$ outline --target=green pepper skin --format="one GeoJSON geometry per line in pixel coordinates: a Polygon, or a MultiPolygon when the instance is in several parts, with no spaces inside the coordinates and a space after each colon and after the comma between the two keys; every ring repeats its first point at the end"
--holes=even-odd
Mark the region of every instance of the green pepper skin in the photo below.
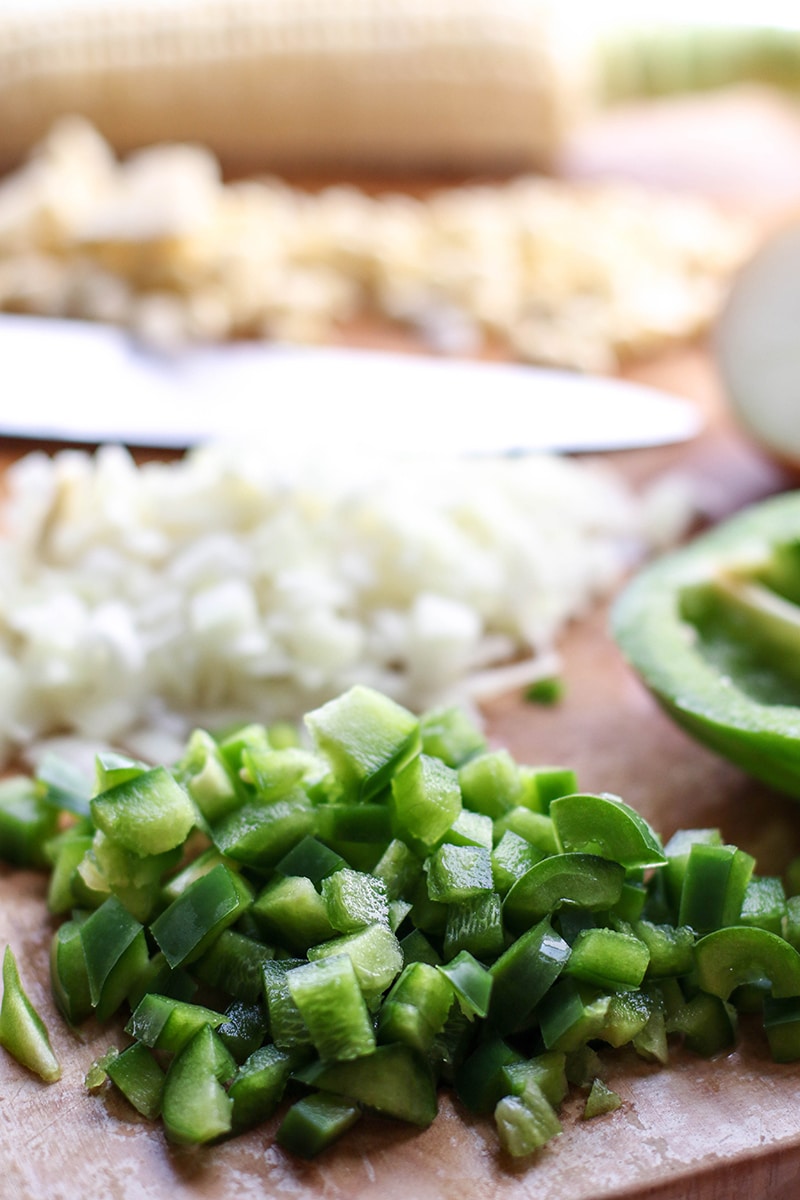
{"type": "Polygon", "coordinates": [[[46,1027],[25,991],[21,981],[15,957],[9,945],[5,947],[2,966],[3,995],[0,1007],[0,1043],[19,1063],[40,1076],[47,1083],[56,1082],[61,1076],[61,1067],[53,1051],[46,1027]]]}
{"type": "MultiPolygon", "coordinates": [[[[691,589],[710,584],[724,572],[769,563],[777,547],[797,542],[800,533],[800,492],[791,492],[751,507],[673,553],[664,556],[639,573],[620,595],[611,613],[611,631],[624,656],[667,712],[692,736],[761,781],[800,799],[800,684],[794,683],[798,703],[763,703],[749,687],[749,671],[724,673],[702,650],[694,625],[683,615],[682,602],[691,589]]],[[[780,671],[773,666],[772,671],[777,680],[780,671]]]]}

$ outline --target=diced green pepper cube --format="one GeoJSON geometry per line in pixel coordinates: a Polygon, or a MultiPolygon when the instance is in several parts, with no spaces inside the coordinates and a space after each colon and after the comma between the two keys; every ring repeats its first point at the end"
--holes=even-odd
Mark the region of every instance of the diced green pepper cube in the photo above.
{"type": "Polygon", "coordinates": [[[494,981],[489,1016],[489,1023],[501,1033],[511,1033],[524,1027],[536,1007],[562,972],[571,955],[570,947],[553,929],[546,917],[534,927],[524,933],[510,945],[490,969],[494,981]]]}
{"type": "Polygon", "coordinates": [[[358,1059],[327,1064],[319,1062],[311,1064],[296,1073],[298,1079],[310,1086],[348,1098],[383,1115],[396,1118],[424,1128],[431,1124],[438,1111],[435,1079],[428,1063],[414,1051],[401,1043],[389,1043],[377,1047],[373,1053],[358,1059]]]}
{"type": "Polygon", "coordinates": [[[444,842],[460,846],[470,846],[483,847],[491,852],[493,844],[493,823],[491,818],[483,814],[472,812],[463,808],[444,836],[444,842]]]}
{"type": "Polygon", "coordinates": [[[337,1140],[354,1125],[361,1115],[359,1105],[326,1092],[316,1092],[295,1102],[286,1113],[276,1133],[276,1142],[284,1149],[303,1159],[312,1159],[337,1140]]]}
{"type": "Polygon", "coordinates": [[[220,852],[239,862],[257,869],[264,869],[275,865],[306,836],[316,831],[316,811],[303,790],[299,788],[286,797],[266,805],[260,802],[245,803],[211,827],[211,835],[215,845],[220,852]]]}
{"type": "Polygon", "coordinates": [[[457,773],[441,761],[420,753],[392,778],[391,807],[394,835],[414,847],[428,852],[442,840],[461,811],[462,802],[457,773]]]}
{"type": "Polygon", "coordinates": [[[522,1157],[532,1154],[561,1132],[562,1127],[557,1115],[538,1085],[532,1079],[520,1096],[506,1096],[498,1102],[494,1113],[495,1121],[501,1146],[511,1157],[522,1157]]]}
{"type": "Polygon", "coordinates": [[[422,861],[416,853],[400,839],[395,838],[390,841],[374,868],[372,872],[377,878],[382,879],[386,886],[387,897],[390,901],[401,897],[410,897],[412,891],[422,874],[422,861]]]}
{"type": "Polygon", "coordinates": [[[149,961],[144,927],[130,915],[116,897],[111,896],[79,926],[85,958],[92,1005],[98,1020],[102,1022],[108,1019],[123,1003],[138,976],[146,970],[149,961]]]}
{"type": "Polygon", "coordinates": [[[320,1058],[323,1062],[340,1061],[359,1058],[370,1053],[375,1047],[375,1034],[351,958],[345,953],[322,958],[287,971],[286,980],[290,993],[298,1008],[320,1058]]]}
{"type": "Polygon", "coordinates": [[[252,916],[258,928],[265,937],[292,951],[304,953],[309,947],[334,936],[336,932],[330,920],[325,902],[311,880],[303,876],[276,877],[257,897],[251,909],[252,916]]]}
{"type": "Polygon", "coordinates": [[[559,849],[554,826],[551,817],[522,805],[517,805],[493,821],[493,838],[496,845],[508,831],[513,832],[522,837],[543,854],[554,855],[558,853],[559,849]]]}
{"type": "Polygon", "coordinates": [[[763,1016],[763,1024],[773,1060],[779,1064],[800,1061],[800,997],[792,997],[777,999],[768,996],[764,999],[763,1016]]]}
{"type": "Polygon", "coordinates": [[[437,1035],[442,1031],[453,1003],[453,988],[450,981],[433,966],[420,962],[406,965],[380,1008],[377,1030],[380,1042],[403,1041],[425,1055],[429,1052],[437,1035]]]}
{"type": "Polygon", "coordinates": [[[735,1041],[737,1028],[736,1013],[733,1007],[717,996],[702,991],[697,993],[666,1021],[666,1032],[682,1034],[686,1048],[701,1056],[710,1058],[733,1045],[735,1041]]]}
{"type": "Polygon", "coordinates": [[[473,811],[485,814],[494,820],[521,803],[524,792],[524,787],[517,764],[506,749],[483,752],[472,758],[459,768],[458,778],[465,807],[473,811]]]}
{"type": "Polygon", "coordinates": [[[127,755],[114,751],[101,751],[95,757],[95,789],[94,794],[99,794],[120,783],[125,782],[140,775],[149,769],[146,764],[127,755]]]}
{"type": "Polygon", "coordinates": [[[374,923],[388,923],[388,901],[384,881],[371,874],[344,868],[323,880],[321,892],[328,918],[334,930],[347,933],[374,923]]]}
{"type": "Polygon", "coordinates": [[[652,1014],[654,1006],[652,999],[641,991],[634,990],[626,992],[616,992],[612,995],[603,1028],[599,1037],[613,1047],[619,1047],[631,1042],[643,1032],[652,1014]]]}
{"type": "Polygon", "coordinates": [[[259,799],[269,804],[283,797],[301,783],[309,773],[319,772],[316,757],[298,747],[276,749],[271,746],[245,746],[242,751],[240,776],[243,780],[254,788],[259,799]]]}
{"type": "Polygon", "coordinates": [[[201,957],[193,965],[195,975],[201,981],[247,1003],[254,1003],[261,994],[263,985],[262,970],[263,963],[275,957],[275,949],[229,927],[223,931],[201,957]]]}
{"type": "Polygon", "coordinates": [[[244,1061],[262,1045],[267,1034],[267,1016],[265,1006],[260,1003],[248,1003],[235,999],[226,1009],[223,1023],[215,1027],[216,1031],[225,1046],[237,1064],[244,1061]]]}
{"type": "Polygon", "coordinates": [[[637,937],[608,928],[582,930],[572,945],[572,953],[566,969],[569,974],[599,987],[617,991],[637,990],[643,980],[649,963],[650,954],[645,943],[637,937]]]}
{"type": "Polygon", "coordinates": [[[53,915],[67,914],[74,905],[73,879],[78,866],[91,849],[93,839],[91,834],[70,830],[59,836],[51,845],[52,864],[47,893],[47,908],[53,915]]]}
{"type": "Polygon", "coordinates": [[[627,922],[632,923],[640,919],[643,913],[648,897],[647,887],[643,883],[626,879],[623,883],[620,899],[611,911],[612,915],[627,922]]]}
{"type": "Polygon", "coordinates": [[[691,971],[694,961],[694,946],[696,939],[694,931],[685,926],[660,925],[644,920],[634,922],[633,929],[635,935],[643,941],[647,947],[650,957],[647,973],[647,978],[656,979],[672,976],[686,975],[691,971]]]}
{"type": "Polygon", "coordinates": [[[298,959],[275,960],[266,961],[263,965],[264,992],[267,1009],[270,1034],[275,1045],[280,1049],[293,1050],[311,1045],[311,1035],[289,988],[287,977],[289,971],[304,964],[304,960],[298,959]]]}
{"type": "Polygon", "coordinates": [[[234,775],[238,775],[241,768],[242,755],[246,749],[258,750],[262,748],[268,748],[273,745],[267,726],[256,722],[237,726],[220,734],[218,741],[221,753],[229,768],[234,775]]]}
{"type": "Polygon", "coordinates": [[[492,852],[491,858],[494,888],[501,896],[505,896],[517,879],[544,857],[544,852],[538,849],[525,838],[511,830],[506,830],[492,852]]]}
{"type": "Polygon", "coordinates": [[[713,828],[700,829],[678,830],[665,845],[664,852],[667,860],[664,873],[668,894],[676,916],[680,904],[686,871],[693,845],[697,844],[722,846],[722,837],[719,829],[713,828]]]}
{"type": "Polygon", "coordinates": [[[117,896],[129,912],[143,923],[147,922],[161,901],[161,877],[169,869],[175,866],[179,852],[178,847],[159,855],[137,855],[99,830],[94,835],[91,848],[82,864],[78,868],[82,874],[90,859],[106,882],[111,892],[117,896]]]}
{"type": "Polygon", "coordinates": [[[755,863],[753,857],[733,846],[694,843],[691,847],[685,873],[679,911],[679,924],[690,926],[699,933],[706,933],[738,922],[747,888],[755,863]]]}
{"type": "Polygon", "coordinates": [[[754,877],[748,882],[739,918],[739,923],[765,929],[777,935],[782,935],[787,911],[786,896],[782,880],[774,875],[765,877],[754,877]]]}
{"type": "Polygon", "coordinates": [[[345,859],[313,835],[306,835],[276,865],[276,870],[286,876],[307,877],[318,887],[324,878],[347,864],[345,859]]]}
{"type": "Polygon", "coordinates": [[[316,811],[318,836],[329,843],[361,843],[387,845],[392,837],[392,817],[388,805],[375,801],[369,804],[357,803],[321,803],[316,811]]]}
{"type": "Polygon", "coordinates": [[[502,1068],[501,1075],[507,1086],[507,1095],[522,1095],[528,1083],[532,1080],[539,1086],[549,1103],[555,1108],[567,1097],[569,1085],[566,1075],[566,1056],[562,1051],[543,1051],[530,1059],[519,1062],[513,1062],[502,1068]]]}
{"type": "Polygon", "coordinates": [[[137,1041],[151,1048],[175,1054],[179,1053],[203,1026],[215,1028],[225,1023],[225,1015],[203,1006],[154,993],[147,993],[138,1004],[125,1027],[126,1032],[137,1041]]]}
{"type": "Polygon", "coordinates": [[[202,1144],[215,1140],[231,1131],[233,1102],[224,1086],[235,1075],[236,1065],[211,1027],[205,1024],[190,1040],[171,1063],[166,1075],[162,1104],[162,1113],[166,1135],[170,1141],[179,1144],[202,1144]]]}
{"type": "Polygon", "coordinates": [[[455,768],[462,766],[465,762],[486,750],[486,744],[484,736],[469,716],[459,707],[452,706],[435,709],[423,714],[420,721],[420,725],[423,753],[440,759],[449,766],[455,768]]]}
{"type": "Polygon", "coordinates": [[[582,1043],[565,1053],[565,1072],[568,1083],[572,1086],[583,1089],[589,1089],[594,1079],[601,1076],[603,1064],[597,1049],[588,1043],[582,1043]]]}
{"type": "Polygon", "coordinates": [[[646,1023],[640,1031],[633,1036],[632,1045],[637,1055],[647,1061],[656,1062],[662,1065],[666,1065],[669,1059],[665,1014],[659,1007],[654,1007],[650,1014],[646,1023]]]}
{"type": "Polygon", "coordinates": [[[592,1083],[591,1088],[584,1107],[583,1119],[590,1119],[616,1110],[621,1106],[622,1102],[618,1094],[610,1088],[600,1078],[595,1078],[592,1083]]]}
{"type": "Polygon", "coordinates": [[[419,721],[412,713],[382,694],[362,685],[356,685],[343,694],[306,715],[305,722],[316,746],[331,762],[337,777],[345,788],[356,799],[367,801],[387,786],[393,775],[419,751],[420,743],[419,721]]]}
{"type": "Polygon", "coordinates": [[[429,859],[426,865],[428,894],[431,900],[448,904],[471,898],[483,892],[491,892],[493,883],[490,851],[483,846],[461,846],[445,843],[439,847],[429,859]]]}
{"type": "Polygon", "coordinates": [[[75,920],[67,920],[57,929],[51,942],[50,957],[50,979],[53,996],[58,1008],[68,1023],[74,1026],[86,1019],[92,1011],[92,1002],[88,971],[81,933],[81,925],[75,920]]]}
{"type": "Polygon", "coordinates": [[[204,730],[195,729],[190,736],[183,756],[175,769],[175,776],[189,794],[206,822],[213,824],[242,804],[245,793],[214,738],[204,730]]]}
{"type": "Polygon", "coordinates": [[[119,1090],[137,1111],[147,1119],[153,1121],[160,1117],[165,1079],[165,1073],[147,1046],[141,1042],[134,1042],[109,1061],[106,1066],[108,1076],[119,1090]]]}
{"type": "Polygon", "coordinates": [[[233,1102],[232,1127],[238,1134],[266,1120],[273,1114],[281,1100],[291,1072],[299,1065],[298,1051],[289,1051],[270,1044],[255,1050],[238,1069],[228,1089],[228,1094],[233,1102]]]}
{"type": "Polygon", "coordinates": [[[385,924],[373,924],[353,933],[336,938],[308,949],[308,959],[314,961],[343,953],[351,958],[362,991],[368,1004],[377,999],[389,986],[400,972],[403,965],[402,952],[397,938],[385,924]]]}
{"type": "Polygon", "coordinates": [[[443,955],[447,961],[464,950],[478,958],[488,961],[494,960],[502,953],[505,943],[505,935],[502,917],[502,902],[500,896],[492,891],[487,891],[448,905],[443,945],[443,955]]]}
{"type": "Polygon", "coordinates": [[[127,780],[92,798],[91,813],[96,827],[136,854],[161,854],[183,843],[196,822],[197,810],[185,789],[181,787],[165,767],[156,767],[127,780]]]}
{"type": "Polygon", "coordinates": [[[58,822],[58,810],[45,800],[43,787],[25,776],[11,776],[0,781],[0,860],[16,866],[38,868],[47,866],[46,844],[56,833],[58,822]]]}
{"type": "Polygon", "coordinates": [[[599,1036],[606,1022],[611,999],[609,995],[587,987],[570,978],[564,977],[553,986],[540,1003],[537,1010],[542,1038],[546,1048],[567,1051],[575,1050],[582,1044],[599,1036]]]}
{"type": "Polygon", "coordinates": [[[456,1069],[454,1082],[457,1094],[462,1103],[472,1112],[482,1114],[491,1112],[504,1095],[507,1084],[503,1069],[510,1064],[525,1061],[522,1055],[497,1035],[486,1035],[456,1069]]]}
{"type": "Polygon", "coordinates": [[[552,801],[562,796],[570,795],[578,793],[578,780],[574,770],[560,766],[538,766],[525,773],[529,776],[535,792],[536,804],[529,803],[529,807],[534,807],[543,813],[549,814],[552,801]]]}
{"type": "Polygon", "coordinates": [[[494,978],[490,972],[467,950],[462,950],[448,962],[439,965],[438,972],[447,979],[463,1011],[471,1018],[477,1016],[485,1019],[489,1011],[494,978]]]}
{"type": "Polygon", "coordinates": [[[151,924],[151,932],[170,966],[174,968],[190,963],[201,957],[223,930],[235,923],[252,902],[251,889],[238,874],[221,863],[208,873],[194,880],[151,924]]]}

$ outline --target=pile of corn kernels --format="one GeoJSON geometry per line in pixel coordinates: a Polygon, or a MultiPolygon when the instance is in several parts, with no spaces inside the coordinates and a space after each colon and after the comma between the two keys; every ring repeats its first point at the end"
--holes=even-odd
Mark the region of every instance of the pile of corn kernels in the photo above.
{"type": "Polygon", "coordinates": [[[367,314],[408,327],[438,353],[478,354],[493,344],[522,361],[600,372],[614,370],[622,360],[700,333],[717,313],[732,273],[754,246],[755,233],[749,223],[696,198],[661,195],[630,184],[582,184],[530,176],[494,185],[452,186],[419,198],[394,193],[370,194],[351,186],[329,186],[313,194],[271,177],[225,183],[216,158],[200,146],[164,145],[147,148],[121,162],[94,128],[79,118],[62,119],[19,169],[0,182],[0,310],[89,319],[122,325],[148,341],[164,346],[247,337],[296,342],[330,342],[367,314]]]}

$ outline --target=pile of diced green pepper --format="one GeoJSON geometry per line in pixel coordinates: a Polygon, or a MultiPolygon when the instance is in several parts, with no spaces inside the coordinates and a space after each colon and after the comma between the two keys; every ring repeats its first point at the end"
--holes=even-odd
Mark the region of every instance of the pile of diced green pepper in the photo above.
{"type": "MultiPolygon", "coordinates": [[[[613,1111],[621,1100],[603,1080],[605,1051],[625,1045],[653,1064],[667,1064],[671,1041],[710,1057],[736,1044],[738,1012],[760,1012],[773,1058],[784,1063],[800,1058],[800,899],[780,878],[756,876],[754,859],[712,830],[682,831],[664,845],[641,816],[614,795],[581,793],[569,768],[520,766],[506,750],[490,749],[475,724],[456,708],[415,716],[385,696],[361,685],[306,715],[306,737],[253,724],[218,737],[196,730],[177,766],[153,768],[118,755],[99,755],[92,787],[57,763],[45,763],[35,781],[18,776],[0,784],[0,856],[22,866],[49,867],[48,906],[60,923],[52,940],[51,981],[56,1003],[68,1022],[122,1020],[129,1043],[90,1065],[89,1088],[115,1087],[176,1144],[209,1143],[250,1129],[281,1111],[276,1140],[287,1151],[308,1158],[326,1148],[368,1111],[426,1128],[436,1117],[438,1089],[448,1085],[467,1110],[494,1115],[501,1147],[512,1156],[530,1155],[561,1131],[558,1109],[572,1087],[586,1089],[585,1116],[613,1111]]],[[[44,1079],[58,1078],[58,1063],[8,949],[5,960],[0,1043],[44,1079]]]]}

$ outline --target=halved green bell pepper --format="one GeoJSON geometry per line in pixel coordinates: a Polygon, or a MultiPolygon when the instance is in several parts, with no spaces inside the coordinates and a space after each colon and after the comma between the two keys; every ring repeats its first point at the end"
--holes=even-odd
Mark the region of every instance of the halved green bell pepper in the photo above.
{"type": "Polygon", "coordinates": [[[611,629],[624,655],[667,712],[694,737],[761,780],[800,799],[800,490],[756,504],[641,571],[620,595],[612,611],[611,629]]]}

